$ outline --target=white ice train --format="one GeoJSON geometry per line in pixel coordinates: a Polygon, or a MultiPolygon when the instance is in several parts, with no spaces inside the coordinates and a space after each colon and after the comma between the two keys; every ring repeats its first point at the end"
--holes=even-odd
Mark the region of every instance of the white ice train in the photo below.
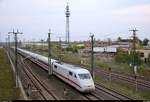
{"type": "MultiPolygon", "coordinates": [[[[80,67],[77,67],[73,65],[67,64],[62,62],[60,63],[59,61],[52,59],[51,58],[52,70],[53,74],[69,84],[74,87],[78,90],[82,92],[91,92],[95,90],[95,86],[92,78],[91,75],[88,70],[85,69],[80,67]]],[[[21,49],[18,48],[18,50],[41,61],[47,64],[48,64],[48,58],[44,56],[34,53],[21,49]]]]}

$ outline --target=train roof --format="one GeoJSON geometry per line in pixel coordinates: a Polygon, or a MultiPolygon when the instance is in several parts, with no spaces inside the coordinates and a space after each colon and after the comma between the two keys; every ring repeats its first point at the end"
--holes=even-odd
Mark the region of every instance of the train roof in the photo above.
{"type": "MultiPolygon", "coordinates": [[[[36,57],[41,59],[43,61],[47,63],[48,63],[48,58],[42,55],[35,53],[22,49],[19,48],[17,49],[27,54],[32,55],[32,57],[36,57]]],[[[51,59],[52,63],[53,62],[58,60],[51,59]]]]}
{"type": "Polygon", "coordinates": [[[61,62],[62,63],[56,62],[57,64],[58,65],[73,72],[78,73],[82,73],[80,74],[84,73],[88,73],[90,72],[86,69],[73,65],[61,62]]]}
{"type": "MultiPolygon", "coordinates": [[[[88,70],[74,65],[65,63],[63,62],[59,62],[58,60],[52,59],[51,60],[51,61],[56,63],[58,65],[62,67],[75,73],[89,73],[89,71],[88,70]]],[[[23,49],[18,48],[18,50],[22,51],[23,52],[32,56],[32,57],[36,57],[37,59],[41,59],[40,60],[45,62],[48,63],[48,58],[42,55],[37,54],[23,49]]]]}

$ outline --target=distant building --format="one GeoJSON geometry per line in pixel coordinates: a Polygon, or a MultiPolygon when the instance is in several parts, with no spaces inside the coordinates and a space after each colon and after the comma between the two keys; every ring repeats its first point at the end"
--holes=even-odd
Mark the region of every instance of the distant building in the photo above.
{"type": "Polygon", "coordinates": [[[90,55],[91,49],[85,48],[87,49],[80,49],[78,50],[78,54],[81,56],[86,57],[90,55]]]}
{"type": "MultiPolygon", "coordinates": [[[[108,40],[110,41],[103,41],[97,40],[99,41],[95,41],[94,44],[95,47],[99,47],[110,46],[112,45],[112,41],[108,40]]],[[[91,48],[91,41],[89,40],[90,41],[85,41],[84,44],[86,48],[91,48]]]]}
{"type": "Polygon", "coordinates": [[[97,53],[105,53],[103,52],[108,53],[116,53],[117,52],[117,48],[112,46],[108,46],[106,47],[94,47],[94,52],[97,53]]]}
{"type": "Polygon", "coordinates": [[[97,47],[101,47],[108,46],[112,45],[112,42],[110,41],[101,41],[99,40],[95,42],[95,46],[97,47]]]}
{"type": "Polygon", "coordinates": [[[150,53],[150,49],[143,49],[139,50],[135,50],[140,52],[140,56],[143,61],[147,62],[148,56],[150,53]]]}

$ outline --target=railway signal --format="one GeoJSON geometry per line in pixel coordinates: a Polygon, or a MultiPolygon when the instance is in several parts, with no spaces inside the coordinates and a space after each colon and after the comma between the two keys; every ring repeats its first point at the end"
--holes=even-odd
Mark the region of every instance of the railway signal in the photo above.
{"type": "Polygon", "coordinates": [[[13,28],[13,32],[8,32],[8,34],[14,34],[15,46],[15,64],[16,72],[15,70],[16,74],[16,88],[18,88],[19,87],[18,82],[18,67],[17,64],[18,66],[18,62],[17,59],[18,61],[17,50],[17,44],[18,46],[17,35],[19,34],[23,34],[23,33],[18,31],[18,28],[16,33],[13,28]]]}

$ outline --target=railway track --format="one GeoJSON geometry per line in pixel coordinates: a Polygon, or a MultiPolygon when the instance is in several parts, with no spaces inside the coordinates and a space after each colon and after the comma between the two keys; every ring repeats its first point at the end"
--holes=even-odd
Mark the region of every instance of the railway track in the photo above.
{"type": "Polygon", "coordinates": [[[27,76],[28,82],[30,79],[30,83],[28,84],[33,85],[34,85],[34,86],[36,89],[36,91],[37,89],[40,95],[42,100],[46,100],[46,98],[42,92],[41,92],[40,88],[37,84],[37,83],[34,78],[31,77],[33,77],[29,71],[23,67],[23,70],[26,76],[27,76]]]}
{"type": "Polygon", "coordinates": [[[32,71],[29,64],[28,63],[24,63],[24,64],[26,67],[26,71],[31,74],[29,75],[34,79],[36,83],[39,87],[40,91],[43,97],[44,96],[45,97],[44,100],[60,100],[57,98],[58,97],[54,95],[45,84],[45,83],[40,80],[39,79],[32,71]]]}
{"type": "MultiPolygon", "coordinates": [[[[133,75],[123,73],[111,72],[111,78],[115,80],[128,83],[128,85],[130,85],[135,86],[136,82],[135,83],[135,79],[133,75]]],[[[146,80],[142,77],[141,76],[137,76],[137,80],[136,78],[137,82],[137,86],[141,89],[147,91],[149,91],[150,89],[150,81],[146,80]]],[[[103,76],[108,79],[110,74],[109,75],[109,71],[102,70],[102,69],[97,68],[96,67],[95,72],[101,75],[105,75],[103,76]]],[[[76,65],[84,68],[88,69],[86,65],[77,64],[66,61],[64,62],[67,63],[68,63],[76,65]]]]}
{"type": "MultiPolygon", "coordinates": [[[[43,100],[59,100],[59,98],[52,93],[45,84],[45,83],[40,80],[39,80],[38,76],[37,76],[33,73],[29,64],[24,61],[22,61],[24,60],[20,58],[21,61],[17,61],[19,62],[18,65],[23,67],[20,68],[22,68],[24,73],[22,73],[25,78],[26,75],[26,78],[32,87],[34,87],[34,91],[38,92],[40,95],[40,99],[43,100]]],[[[14,57],[11,53],[11,57],[14,58],[14,57]]]]}
{"type": "Polygon", "coordinates": [[[99,84],[95,83],[96,90],[98,91],[102,91],[106,94],[111,95],[113,97],[115,98],[113,99],[120,100],[137,100],[134,98],[132,98],[126,95],[120,93],[116,91],[111,89],[99,84]]]}
{"type": "MultiPolygon", "coordinates": [[[[82,98],[83,96],[85,100],[105,100],[97,95],[91,93],[89,94],[80,93],[80,92],[78,93],[82,95],[82,98]]],[[[39,66],[42,67],[43,70],[43,67],[45,71],[47,71],[48,67],[48,66],[38,61],[31,58],[30,57],[30,62],[31,60],[33,64],[34,63],[39,66]]],[[[30,66],[26,63],[23,64],[25,64],[29,67],[30,66]]],[[[30,67],[29,69],[31,69],[30,67]]]]}
{"type": "MultiPolygon", "coordinates": [[[[99,92],[100,91],[112,97],[117,100],[134,100],[134,99],[127,96],[123,94],[120,94],[120,93],[113,90],[107,88],[103,86],[96,84],[96,90],[99,92]]],[[[83,96],[89,100],[106,100],[104,99],[108,100],[106,98],[102,98],[102,97],[96,94],[92,93],[90,94],[85,95],[83,96]]],[[[30,58],[31,61],[39,66],[46,71],[48,70],[48,66],[45,64],[39,61],[35,60],[32,58],[30,58]]]]}
{"type": "MultiPolygon", "coordinates": [[[[121,73],[111,72],[111,79],[112,78],[118,80],[116,79],[120,79],[122,81],[130,83],[131,85],[135,85],[135,79],[133,75],[123,74],[122,73],[120,74],[121,73]]],[[[142,77],[138,76],[137,77],[137,85],[146,89],[147,91],[147,89],[150,90],[150,81],[146,80],[145,81],[142,77]]],[[[106,78],[108,79],[110,74],[110,72],[108,71],[103,70],[98,68],[97,68],[96,67],[95,72],[101,75],[102,73],[105,77],[106,78]]],[[[75,65],[88,69],[87,66],[79,64],[80,65],[75,64],[75,65]]],[[[66,63],[74,64],[75,63],[65,62],[66,63]]]]}
{"type": "MultiPolygon", "coordinates": [[[[118,79],[126,81],[132,84],[133,85],[135,85],[135,78],[131,77],[128,77],[123,75],[117,74],[112,72],[111,75],[112,78],[114,79],[118,79]]],[[[145,81],[140,79],[137,79],[137,83],[139,87],[140,86],[150,89],[150,82],[149,81],[145,81]]],[[[96,69],[97,72],[102,74],[106,76],[108,78],[110,74],[111,73],[103,71],[97,70],[96,69]]]]}
{"type": "MultiPolygon", "coordinates": [[[[131,98],[126,95],[122,94],[120,94],[120,93],[113,90],[107,88],[101,85],[97,84],[94,85],[96,85],[96,89],[97,91],[101,90],[102,91],[106,94],[108,94],[114,97],[115,99],[120,100],[134,100],[134,98],[131,98]]],[[[93,93],[86,95],[84,95],[87,99],[92,100],[97,100],[97,99],[101,100],[105,100],[106,98],[105,99],[98,95],[93,93]]],[[[37,64],[41,67],[46,71],[47,71],[48,67],[47,65],[42,63],[38,61],[33,61],[33,59],[31,59],[33,62],[37,64]]]]}
{"type": "Polygon", "coordinates": [[[91,93],[90,94],[84,95],[83,96],[89,100],[105,100],[103,98],[98,96],[98,95],[91,93]]]}

